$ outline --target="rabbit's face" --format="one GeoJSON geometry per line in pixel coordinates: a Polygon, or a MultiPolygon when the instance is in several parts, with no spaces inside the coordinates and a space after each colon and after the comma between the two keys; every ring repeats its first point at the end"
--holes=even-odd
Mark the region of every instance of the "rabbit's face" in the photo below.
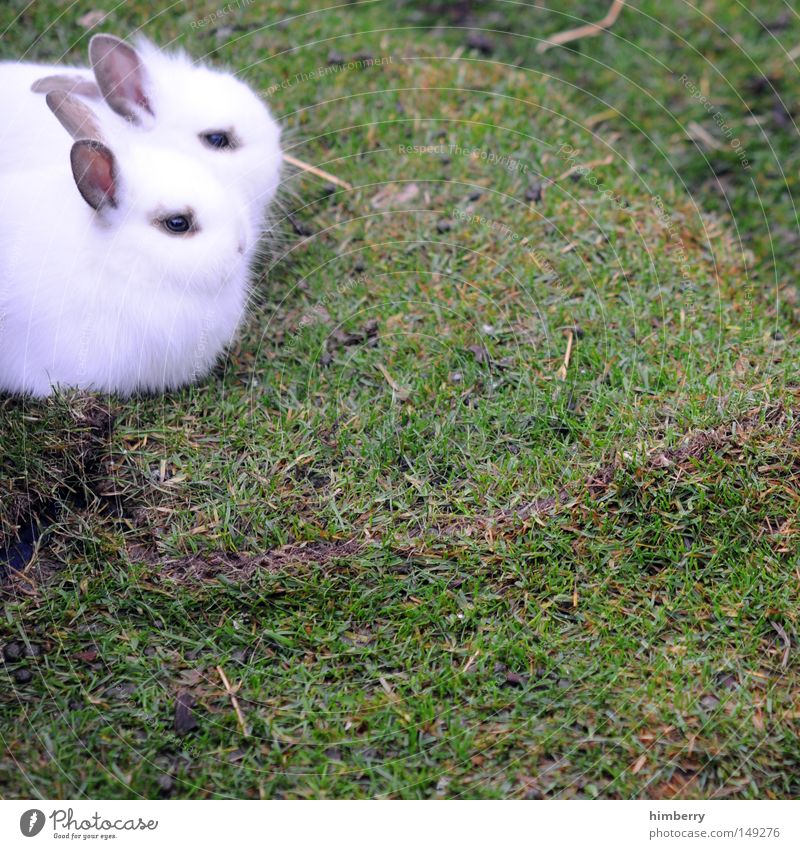
{"type": "Polygon", "coordinates": [[[243,194],[254,209],[263,210],[273,198],[278,187],[282,157],[280,145],[280,130],[267,108],[247,86],[230,76],[203,68],[190,68],[178,63],[179,73],[170,75],[170,86],[159,85],[154,92],[153,107],[156,117],[153,134],[161,146],[169,146],[196,157],[217,175],[220,181],[243,194]],[[186,77],[182,85],[180,78],[182,74],[186,77]],[[174,76],[177,84],[172,86],[174,76]]]}
{"type": "Polygon", "coordinates": [[[186,55],[167,55],[145,41],[137,49],[109,35],[96,35],[90,43],[90,54],[100,90],[110,108],[147,133],[159,147],[180,151],[206,165],[225,186],[240,193],[258,218],[277,192],[281,166],[280,129],[266,106],[249,87],[231,75],[193,64],[186,55]]]}
{"type": "Polygon", "coordinates": [[[195,158],[154,144],[150,136],[133,139],[126,132],[106,136],[94,112],[82,101],[70,93],[53,91],[47,93],[47,104],[76,141],[69,152],[74,183],[87,204],[97,213],[96,224],[105,233],[108,255],[117,266],[128,269],[127,277],[153,281],[161,288],[168,286],[185,291],[223,292],[228,284],[240,285],[245,280],[258,237],[247,204],[238,189],[227,185],[195,158]]]}
{"type": "Polygon", "coordinates": [[[230,285],[238,286],[247,275],[257,239],[243,204],[237,193],[224,186],[216,177],[189,157],[159,148],[138,145],[118,163],[116,198],[100,212],[110,231],[111,243],[109,248],[117,259],[129,256],[129,267],[142,272],[141,279],[157,281],[159,288],[167,287],[186,292],[202,292],[222,296],[230,285]]]}

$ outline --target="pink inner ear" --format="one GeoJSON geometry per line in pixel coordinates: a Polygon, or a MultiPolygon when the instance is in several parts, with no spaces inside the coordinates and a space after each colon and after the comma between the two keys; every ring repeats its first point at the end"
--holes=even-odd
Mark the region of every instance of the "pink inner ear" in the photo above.
{"type": "Polygon", "coordinates": [[[112,78],[117,80],[113,90],[113,94],[133,102],[145,110],[150,111],[150,105],[142,84],[142,72],[140,63],[136,54],[131,51],[117,49],[112,52],[110,64],[112,71],[112,78]]]}
{"type": "Polygon", "coordinates": [[[114,186],[114,179],[112,162],[99,154],[95,154],[88,164],[87,177],[93,185],[97,188],[98,192],[113,202],[114,186]]]}
{"type": "Polygon", "coordinates": [[[116,207],[116,177],[114,155],[101,142],[81,140],[73,145],[71,156],[72,168],[75,181],[80,193],[89,205],[97,211],[106,205],[116,207]]]}
{"type": "Polygon", "coordinates": [[[98,84],[110,107],[115,111],[132,120],[137,118],[131,104],[151,114],[152,108],[146,92],[147,76],[143,65],[137,52],[124,42],[109,36],[97,35],[90,41],[90,55],[98,84]]]}

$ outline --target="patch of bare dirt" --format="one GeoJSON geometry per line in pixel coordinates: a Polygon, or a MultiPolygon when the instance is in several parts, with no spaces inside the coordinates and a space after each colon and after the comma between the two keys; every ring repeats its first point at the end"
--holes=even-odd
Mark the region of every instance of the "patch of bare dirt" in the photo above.
{"type": "Polygon", "coordinates": [[[181,583],[189,583],[209,581],[222,577],[235,582],[245,582],[258,572],[279,572],[291,566],[325,565],[338,560],[345,560],[359,554],[365,546],[354,540],[324,541],[286,545],[263,553],[206,552],[175,558],[165,558],[153,549],[137,545],[129,549],[128,555],[132,562],[143,562],[157,567],[164,576],[181,583]]]}
{"type": "MultiPolygon", "coordinates": [[[[800,429],[800,410],[787,408],[779,404],[752,410],[740,419],[715,428],[690,432],[676,445],[670,448],[658,447],[651,450],[641,468],[646,471],[667,470],[674,472],[690,469],[696,461],[705,459],[714,454],[722,456],[740,449],[745,441],[759,431],[780,430],[784,437],[793,437],[800,429]]],[[[473,536],[480,532],[501,533],[505,527],[556,513],[573,506],[588,496],[593,499],[601,498],[613,484],[618,472],[631,463],[616,459],[601,466],[577,485],[570,488],[561,488],[556,496],[540,498],[515,508],[502,510],[490,516],[465,518],[434,529],[435,534],[443,538],[459,535],[473,536]]]]}
{"type": "Polygon", "coordinates": [[[5,572],[0,578],[0,598],[18,598],[23,596],[34,597],[39,594],[39,588],[48,585],[62,570],[63,564],[56,560],[42,556],[38,556],[23,569],[7,568],[5,572]]]}

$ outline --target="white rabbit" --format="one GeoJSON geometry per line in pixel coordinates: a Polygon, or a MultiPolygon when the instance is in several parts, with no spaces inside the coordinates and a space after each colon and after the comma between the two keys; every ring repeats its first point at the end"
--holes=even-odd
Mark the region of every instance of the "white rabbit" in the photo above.
{"type": "Polygon", "coordinates": [[[90,68],[63,67],[10,62],[0,63],[0,113],[5,117],[0,134],[0,172],[59,162],[68,146],[45,107],[43,95],[57,89],[89,100],[105,127],[110,127],[112,111],[118,125],[136,133],[147,133],[153,145],[190,155],[213,170],[222,183],[241,193],[246,199],[255,224],[260,226],[266,209],[278,188],[282,158],[279,126],[253,90],[232,75],[194,62],[184,53],[167,54],[143,39],[135,48],[113,36],[101,33],[92,37],[89,47],[90,68]]]}
{"type": "MultiPolygon", "coordinates": [[[[123,394],[168,389],[190,382],[206,373],[235,332],[245,309],[249,268],[257,236],[242,199],[193,158],[149,144],[147,136],[130,140],[125,132],[108,135],[88,106],[73,95],[55,91],[47,95],[49,106],[76,140],[63,162],[37,170],[0,175],[0,390],[45,396],[57,385],[123,394]]],[[[57,132],[64,133],[50,115],[57,132]]]]}

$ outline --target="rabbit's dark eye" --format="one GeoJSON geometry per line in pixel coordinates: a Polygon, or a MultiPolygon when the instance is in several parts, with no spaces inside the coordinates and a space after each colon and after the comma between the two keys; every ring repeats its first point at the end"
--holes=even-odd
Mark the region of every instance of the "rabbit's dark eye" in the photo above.
{"type": "Polygon", "coordinates": [[[198,134],[200,139],[206,147],[217,150],[234,150],[240,147],[240,142],[232,128],[225,130],[212,130],[198,134]]]}
{"type": "Polygon", "coordinates": [[[216,131],[203,134],[202,138],[205,143],[212,148],[222,149],[231,148],[233,145],[230,135],[226,132],[216,131]]]}
{"type": "Polygon", "coordinates": [[[171,215],[161,219],[161,224],[169,233],[176,234],[184,234],[194,230],[193,218],[189,215],[171,215]]]}

